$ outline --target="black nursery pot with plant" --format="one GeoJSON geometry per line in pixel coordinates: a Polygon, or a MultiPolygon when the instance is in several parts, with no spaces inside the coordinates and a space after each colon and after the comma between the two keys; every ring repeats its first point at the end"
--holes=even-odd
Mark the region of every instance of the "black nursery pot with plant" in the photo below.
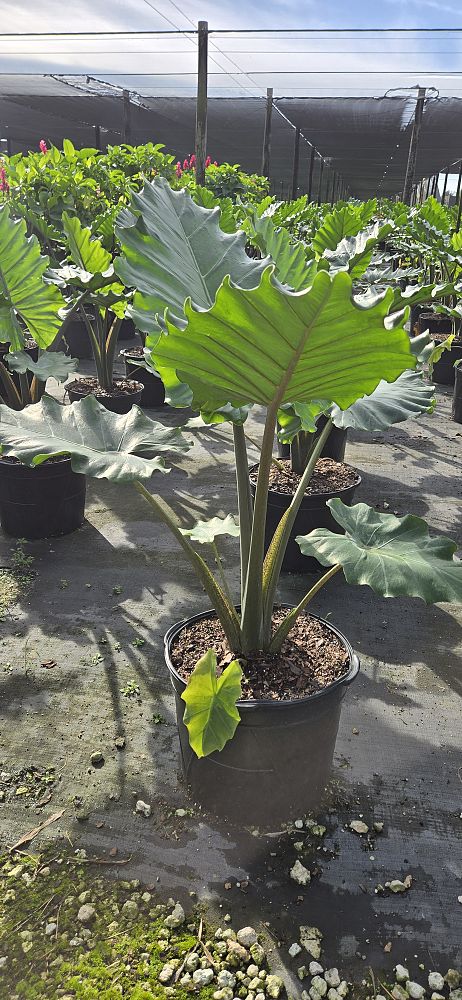
{"type": "Polygon", "coordinates": [[[140,363],[144,355],[143,347],[135,347],[122,350],[119,354],[124,358],[126,375],[128,379],[136,379],[143,387],[141,397],[141,405],[150,408],[157,408],[165,405],[165,389],[162,380],[152,372],[143,367],[140,363]]]}
{"type": "MultiPolygon", "coordinates": [[[[454,364],[462,359],[462,340],[460,334],[460,323],[456,327],[456,335],[450,348],[444,351],[442,355],[432,368],[432,380],[438,384],[447,385],[453,385],[455,378],[454,364]]],[[[454,332],[454,324],[451,317],[431,312],[422,312],[419,317],[419,329],[421,333],[428,330],[431,336],[437,343],[443,341],[454,332]]]]}
{"type": "Polygon", "coordinates": [[[128,413],[134,404],[140,405],[143,387],[140,381],[130,381],[127,385],[127,380],[114,378],[112,390],[108,391],[104,390],[97,382],[95,377],[74,380],[66,385],[66,389],[70,402],[76,402],[92,394],[107,410],[120,414],[128,413]]]}
{"type": "Polygon", "coordinates": [[[70,458],[61,456],[43,463],[35,468],[30,468],[11,458],[0,458],[0,521],[3,531],[10,536],[32,540],[71,533],[81,526],[84,520],[86,488],[86,476],[72,471],[70,458]]]}
{"type": "MultiPolygon", "coordinates": [[[[351,505],[357,488],[361,482],[361,477],[356,473],[356,480],[353,484],[342,489],[336,489],[332,492],[316,493],[307,493],[303,498],[292,529],[281,567],[283,572],[312,573],[317,572],[322,568],[317,560],[303,555],[295,539],[297,535],[305,535],[317,528],[326,528],[337,533],[341,530],[338,524],[333,517],[327,504],[328,500],[338,497],[347,505],[351,505]]],[[[268,493],[268,499],[265,529],[265,545],[267,549],[281,518],[290,505],[294,495],[270,489],[268,493]]],[[[253,466],[250,471],[251,478],[257,471],[259,466],[253,466]]],[[[255,486],[251,479],[251,490],[255,498],[255,486]]]]}
{"type": "Polygon", "coordinates": [[[191,750],[187,729],[183,721],[185,704],[181,697],[187,685],[172,663],[172,644],[179,634],[193,624],[216,616],[212,610],[174,624],[165,635],[165,657],[175,697],[183,773],[195,801],[219,816],[247,825],[257,823],[273,830],[292,816],[318,809],[330,777],[342,702],[348,687],[358,674],[360,662],[345,636],[329,623],[315,616],[310,616],[325,625],[343,643],[348,659],[348,668],[342,677],[310,696],[286,701],[260,700],[239,701],[237,705],[241,719],[233,739],[219,752],[200,758],[191,750]]]}

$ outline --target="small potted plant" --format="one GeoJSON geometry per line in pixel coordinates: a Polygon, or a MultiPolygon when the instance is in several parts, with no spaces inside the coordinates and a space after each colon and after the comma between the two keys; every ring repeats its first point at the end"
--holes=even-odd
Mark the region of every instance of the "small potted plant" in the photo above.
{"type": "Polygon", "coordinates": [[[96,375],[85,375],[67,384],[66,389],[71,403],[92,394],[108,409],[118,413],[128,413],[132,405],[140,402],[144,386],[137,380],[114,376],[114,367],[119,329],[126,312],[128,299],[125,289],[115,277],[111,254],[96,237],[92,237],[90,229],[83,227],[77,218],[64,213],[62,219],[70,263],[49,272],[54,281],[70,294],[75,310],[77,301],[79,313],[84,322],[96,369],[96,375]]]}

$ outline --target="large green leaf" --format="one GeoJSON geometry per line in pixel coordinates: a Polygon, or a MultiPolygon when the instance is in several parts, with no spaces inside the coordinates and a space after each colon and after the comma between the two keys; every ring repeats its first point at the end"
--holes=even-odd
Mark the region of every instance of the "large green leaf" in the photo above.
{"type": "Polygon", "coordinates": [[[158,453],[187,451],[190,446],[178,428],[168,428],[144,415],[138,406],[133,406],[129,413],[119,416],[110,412],[92,396],[65,407],[52,397],[44,395],[40,403],[28,406],[21,411],[15,411],[4,405],[0,405],[0,445],[6,455],[15,455],[24,465],[33,466],[40,464],[51,455],[70,454],[73,471],[94,477],[126,482],[136,479],[149,478],[154,471],[169,472],[158,453]]]}
{"type": "Polygon", "coordinates": [[[216,653],[210,648],[196,664],[185,691],[181,696],[186,705],[183,720],[188,730],[190,745],[198,757],[204,757],[215,751],[222,750],[224,746],[233,736],[240,720],[240,715],[235,703],[241,698],[241,684],[242,670],[237,660],[233,660],[225,669],[218,679],[216,675],[217,664],[216,653]]]}
{"type": "Polygon", "coordinates": [[[158,177],[151,183],[146,184],[142,192],[133,194],[132,209],[138,216],[132,225],[130,215],[124,214],[115,229],[124,253],[115,263],[117,273],[127,286],[136,289],[131,315],[138,329],[148,333],[158,330],[157,315],[162,316],[167,306],[174,323],[184,324],[184,304],[189,295],[196,306],[207,309],[214,303],[216,293],[225,275],[230,275],[233,281],[249,289],[258,285],[262,273],[268,262],[249,258],[245,251],[246,237],[243,232],[228,234],[220,229],[220,210],[203,208],[197,205],[186,191],[173,191],[163,177],[158,177]]]}
{"type": "Polygon", "coordinates": [[[20,374],[24,374],[29,371],[40,381],[46,382],[49,377],[54,377],[57,381],[64,382],[72,372],[77,371],[79,364],[78,359],[72,358],[62,352],[47,352],[40,355],[36,362],[26,351],[12,352],[5,356],[10,370],[20,374]]]}
{"type": "Polygon", "coordinates": [[[326,250],[322,261],[328,262],[330,274],[335,273],[340,270],[346,270],[354,280],[362,276],[368,267],[377,244],[388,236],[394,227],[391,222],[378,223],[363,230],[356,236],[345,237],[338,245],[334,251],[326,250]]]}
{"type": "Polygon", "coordinates": [[[48,258],[41,255],[37,237],[26,238],[26,224],[24,220],[13,221],[10,217],[8,207],[4,206],[0,208],[0,342],[10,343],[14,350],[20,350],[24,345],[24,332],[20,319],[40,348],[46,348],[54,341],[62,322],[60,311],[64,305],[64,301],[57,287],[44,281],[43,276],[49,262],[48,258]]]}
{"type": "Polygon", "coordinates": [[[244,291],[225,280],[217,295],[215,304],[208,312],[199,311],[190,304],[186,305],[187,329],[178,329],[168,323],[168,336],[161,336],[153,351],[153,363],[162,375],[163,369],[174,369],[179,379],[192,388],[195,408],[211,410],[228,402],[237,407],[250,403],[310,402],[314,399],[328,399],[344,408],[375,389],[381,379],[393,382],[405,369],[416,367],[406,331],[386,321],[392,290],[379,297],[367,308],[359,307],[352,297],[352,282],[347,274],[341,272],[332,279],[325,271],[317,274],[311,289],[293,294],[272,280],[272,268],[267,268],[257,289],[244,291]]]}
{"type": "Polygon", "coordinates": [[[313,240],[312,247],[317,256],[322,257],[326,250],[334,251],[344,238],[355,236],[364,228],[374,215],[377,205],[376,200],[373,199],[360,205],[347,204],[335,209],[325,217],[313,240]]]}
{"type": "Polygon", "coordinates": [[[97,238],[92,236],[90,229],[83,227],[76,216],[72,217],[68,213],[64,212],[62,217],[63,225],[71,258],[74,264],[93,275],[98,274],[104,274],[112,264],[112,257],[97,238]]]}
{"type": "Polygon", "coordinates": [[[282,283],[297,291],[311,286],[317,267],[315,260],[307,262],[306,251],[301,243],[293,244],[289,234],[285,228],[277,229],[269,216],[260,217],[254,209],[253,216],[246,220],[245,229],[248,235],[264,254],[269,256],[274,263],[276,276],[282,283]]]}
{"type": "Polygon", "coordinates": [[[337,499],[326,502],[335,519],[344,530],[346,535],[338,535],[320,527],[306,536],[297,536],[296,540],[303,554],[316,557],[323,566],[341,565],[348,583],[369,585],[379,596],[416,596],[429,604],[439,602],[460,602],[462,598],[462,562],[454,559],[457,544],[443,536],[430,537],[427,522],[411,514],[399,519],[393,515],[381,514],[362,503],[349,507],[337,499]]]}
{"type": "Polygon", "coordinates": [[[435,406],[434,386],[425,381],[420,371],[406,371],[393,383],[381,381],[373,393],[358,400],[346,410],[341,410],[336,406],[332,407],[331,414],[335,426],[342,428],[353,428],[373,432],[388,429],[391,425],[428,412],[432,412],[435,406]]]}

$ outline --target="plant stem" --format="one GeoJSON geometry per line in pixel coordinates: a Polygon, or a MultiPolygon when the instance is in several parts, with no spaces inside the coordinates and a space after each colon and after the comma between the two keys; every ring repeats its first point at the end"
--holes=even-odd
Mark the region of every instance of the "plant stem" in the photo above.
{"type": "Polygon", "coordinates": [[[215,562],[218,570],[223,590],[231,607],[233,605],[233,599],[231,595],[223,565],[216,542],[214,539],[211,545],[215,562]]]}
{"type": "Polygon", "coordinates": [[[290,505],[281,518],[272,539],[265,558],[263,573],[264,612],[264,622],[263,627],[265,645],[270,642],[274,600],[283,560],[292,529],[303,498],[317,461],[333,427],[333,421],[329,418],[319,437],[304,471],[290,505]]]}
{"type": "Polygon", "coordinates": [[[287,637],[294,625],[298,617],[308,604],[323,586],[342,568],[341,565],[335,565],[328,570],[313,586],[302,599],[296,607],[292,609],[275,632],[271,641],[269,648],[269,653],[278,653],[284,641],[287,637]]]}
{"type": "Polygon", "coordinates": [[[246,445],[246,437],[242,424],[233,424],[233,433],[235,457],[240,531],[241,581],[241,606],[243,602],[245,582],[247,574],[252,526],[253,510],[253,505],[249,479],[247,450],[246,445]]]}
{"type": "Polygon", "coordinates": [[[262,648],[263,630],[263,570],[265,531],[269,482],[273,446],[279,403],[279,398],[268,407],[263,436],[255,497],[251,539],[242,610],[241,624],[243,652],[249,652],[253,649],[262,648]]]}
{"type": "Polygon", "coordinates": [[[199,555],[183,534],[177,523],[175,515],[165,502],[152,495],[140,481],[136,480],[132,483],[136,490],[145,498],[161,521],[167,525],[189,559],[198,577],[210,599],[223,628],[231,650],[241,652],[241,644],[240,623],[235,609],[217,583],[204,560],[199,555]]]}

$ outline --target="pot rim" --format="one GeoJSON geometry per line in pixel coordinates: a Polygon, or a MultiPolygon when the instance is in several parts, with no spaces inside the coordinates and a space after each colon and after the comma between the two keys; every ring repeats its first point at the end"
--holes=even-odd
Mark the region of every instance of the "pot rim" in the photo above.
{"type": "MultiPolygon", "coordinates": [[[[339,497],[351,490],[359,487],[362,481],[362,477],[354,467],[350,466],[355,472],[358,480],[348,486],[337,489],[333,491],[325,492],[319,492],[305,493],[303,499],[313,499],[317,498],[321,499],[325,498],[326,500],[339,497]]],[[[291,494],[274,489],[268,488],[268,495],[274,495],[280,497],[287,498],[290,503],[295,494],[291,494]]],[[[255,463],[254,465],[249,467],[249,479],[251,473],[258,468],[259,463],[255,463]]],[[[257,485],[251,481],[251,485],[254,489],[257,485]]],[[[348,463],[340,462],[337,464],[348,465],[348,463]]]]}
{"type": "MultiPolygon", "coordinates": [[[[291,707],[302,706],[320,699],[342,685],[350,685],[357,675],[360,668],[360,661],[349,641],[338,628],[320,616],[310,613],[310,617],[325,624],[341,641],[349,655],[350,665],[347,673],[320,690],[302,698],[275,701],[268,699],[247,699],[237,700],[238,709],[254,711],[260,708],[271,709],[277,711],[291,707]]],[[[170,656],[170,648],[173,638],[188,624],[197,622],[209,617],[218,618],[215,609],[209,609],[183,619],[171,625],[164,636],[164,654],[168,670],[186,689],[187,683],[181,676],[173,665],[170,656]]],[[[280,606],[289,610],[296,606],[282,602],[280,606]]]]}
{"type": "MultiPolygon", "coordinates": [[[[116,392],[109,394],[98,385],[98,386],[88,392],[81,392],[82,396],[95,395],[105,393],[104,398],[119,398],[137,394],[143,391],[144,385],[136,380],[130,379],[126,379],[122,376],[116,376],[113,382],[122,381],[128,382],[134,387],[132,391],[128,392],[116,392]]],[[[65,384],[65,391],[73,390],[74,391],[79,391],[79,383],[85,381],[86,376],[84,376],[80,379],[76,379],[71,382],[65,384]]],[[[88,376],[92,378],[96,376],[88,376]]]]}

